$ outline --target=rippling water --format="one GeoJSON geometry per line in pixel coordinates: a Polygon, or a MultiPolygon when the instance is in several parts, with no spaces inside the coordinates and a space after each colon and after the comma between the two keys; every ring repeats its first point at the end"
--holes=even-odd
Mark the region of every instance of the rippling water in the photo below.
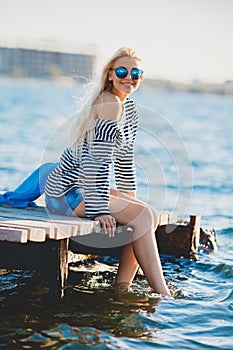
{"type": "MultiPolygon", "coordinates": [[[[136,147],[138,175],[138,197],[147,200],[157,208],[175,210],[182,217],[198,213],[202,214],[202,228],[216,228],[217,234],[218,252],[207,254],[200,251],[197,261],[166,256],[161,256],[166,279],[174,296],[175,300],[161,300],[150,292],[146,281],[140,273],[133,283],[133,292],[121,296],[114,293],[110,286],[116,272],[117,260],[105,259],[83,263],[74,262],[71,267],[66,298],[59,306],[52,306],[46,299],[46,284],[32,271],[0,269],[0,295],[1,309],[0,332],[0,347],[11,349],[90,349],[233,349],[232,298],[232,281],[233,277],[232,260],[233,236],[232,213],[233,191],[232,168],[232,125],[233,101],[232,97],[186,93],[154,91],[141,88],[134,96],[139,106],[141,120],[136,147]]],[[[0,81],[0,96],[1,154],[0,160],[1,180],[0,190],[12,189],[42,161],[49,159],[55,160],[66,142],[71,118],[75,111],[74,95],[77,99],[83,92],[80,86],[64,86],[44,81],[25,81],[5,79],[0,81]]]]}

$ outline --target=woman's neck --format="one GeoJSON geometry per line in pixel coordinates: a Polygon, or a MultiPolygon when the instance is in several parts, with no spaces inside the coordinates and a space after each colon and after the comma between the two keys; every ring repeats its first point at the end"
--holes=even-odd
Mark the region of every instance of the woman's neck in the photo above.
{"type": "Polygon", "coordinates": [[[113,90],[111,92],[113,95],[118,96],[122,103],[124,103],[129,95],[129,94],[122,93],[118,91],[115,91],[113,87],[113,90]]]}

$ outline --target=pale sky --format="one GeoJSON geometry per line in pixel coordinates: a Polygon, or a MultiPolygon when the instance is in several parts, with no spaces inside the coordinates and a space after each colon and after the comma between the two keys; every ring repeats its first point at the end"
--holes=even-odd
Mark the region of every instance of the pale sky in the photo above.
{"type": "Polygon", "coordinates": [[[109,56],[120,47],[125,46],[134,47],[143,59],[146,77],[186,81],[197,79],[213,82],[222,82],[228,79],[233,80],[233,0],[119,0],[115,1],[107,0],[0,0],[0,44],[19,40],[32,41],[41,39],[46,40],[60,40],[74,43],[77,47],[82,44],[93,45],[94,51],[98,56],[98,65],[102,65],[109,56]]]}

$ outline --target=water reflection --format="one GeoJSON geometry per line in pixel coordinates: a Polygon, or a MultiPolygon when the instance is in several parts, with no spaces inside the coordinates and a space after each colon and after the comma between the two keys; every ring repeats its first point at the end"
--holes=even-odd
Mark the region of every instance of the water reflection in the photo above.
{"type": "MultiPolygon", "coordinates": [[[[17,271],[20,276],[15,286],[10,293],[8,289],[2,291],[0,295],[1,300],[0,345],[7,346],[11,349],[22,348],[32,348],[65,349],[65,344],[79,344],[92,346],[109,342],[117,342],[116,337],[122,337],[142,339],[153,339],[156,329],[147,329],[147,318],[156,311],[161,299],[157,296],[149,293],[149,289],[145,292],[145,286],[146,282],[143,276],[139,276],[135,281],[133,291],[121,293],[110,287],[115,275],[116,267],[114,263],[110,266],[100,262],[93,262],[87,266],[80,265],[79,270],[77,264],[71,269],[65,299],[58,304],[52,303],[47,298],[48,287],[41,277],[32,272],[29,279],[27,271],[17,271]],[[96,270],[101,266],[100,271],[96,270]]],[[[5,270],[5,279],[11,281],[15,271],[5,270]]]]}
{"type": "MultiPolygon", "coordinates": [[[[232,286],[230,282],[232,275],[232,269],[228,265],[220,263],[217,254],[199,255],[200,260],[196,261],[168,256],[162,256],[162,263],[165,276],[175,300],[161,300],[157,294],[151,294],[147,281],[140,271],[133,283],[133,292],[120,293],[111,288],[117,269],[117,259],[111,258],[90,258],[83,262],[78,259],[73,259],[70,264],[69,278],[64,300],[58,304],[48,298],[48,288],[46,279],[32,271],[1,270],[0,279],[0,303],[1,307],[0,336],[0,346],[6,347],[10,349],[79,349],[91,348],[102,349],[134,349],[147,347],[154,348],[155,343],[160,346],[166,346],[176,338],[174,348],[177,348],[177,333],[185,338],[188,333],[195,340],[201,330],[212,337],[216,328],[214,323],[210,329],[209,318],[210,308],[214,318],[222,320],[227,328],[231,323],[230,315],[232,300],[232,286]],[[196,333],[192,330],[195,323],[196,333]],[[189,321],[192,314],[192,322],[189,321]]],[[[195,349],[199,349],[202,344],[197,343],[195,349]]]]}

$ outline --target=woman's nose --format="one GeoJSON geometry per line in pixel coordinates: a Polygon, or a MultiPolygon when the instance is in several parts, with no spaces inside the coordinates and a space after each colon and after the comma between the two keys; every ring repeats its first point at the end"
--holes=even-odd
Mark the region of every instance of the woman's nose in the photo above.
{"type": "Polygon", "coordinates": [[[128,70],[126,78],[132,79],[131,78],[131,72],[132,71],[128,70]]]}

